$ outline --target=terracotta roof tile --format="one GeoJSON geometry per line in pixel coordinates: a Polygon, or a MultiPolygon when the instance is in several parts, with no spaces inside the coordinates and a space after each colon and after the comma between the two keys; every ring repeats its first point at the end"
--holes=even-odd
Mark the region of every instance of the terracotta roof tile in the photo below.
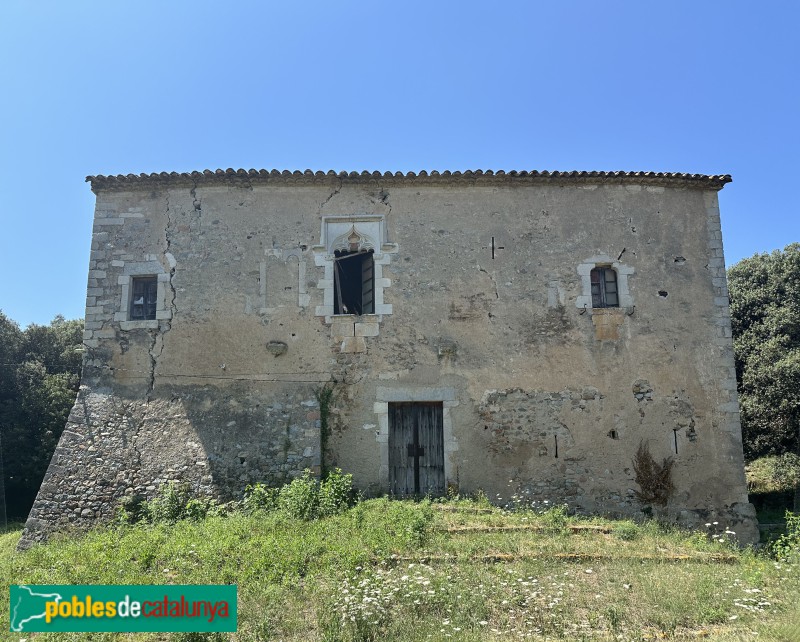
{"type": "Polygon", "coordinates": [[[426,182],[474,181],[506,182],[510,180],[530,182],[559,183],[628,183],[654,185],[669,185],[710,189],[720,189],[733,179],[728,174],[712,175],[670,172],[588,171],[534,171],[503,170],[427,171],[413,172],[345,171],[337,172],[330,170],[326,172],[307,169],[303,171],[239,169],[224,169],[196,171],[180,173],[174,172],[87,176],[86,181],[91,183],[92,190],[120,189],[169,184],[203,184],[233,182],[308,182],[336,180],[354,182],[363,182],[378,179],[395,182],[421,181],[426,182]]]}

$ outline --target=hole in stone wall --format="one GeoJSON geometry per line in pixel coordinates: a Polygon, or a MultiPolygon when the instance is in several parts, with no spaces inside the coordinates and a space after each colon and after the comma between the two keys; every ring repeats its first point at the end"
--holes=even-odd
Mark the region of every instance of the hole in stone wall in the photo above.
{"type": "Polygon", "coordinates": [[[557,435],[554,435],[555,449],[555,458],[558,458],[558,439],[557,435]]]}
{"type": "Polygon", "coordinates": [[[611,439],[618,439],[618,434],[616,430],[615,429],[611,429],[607,434],[611,439]]]}
{"type": "Polygon", "coordinates": [[[673,429],[674,441],[674,448],[675,454],[678,454],[678,429],[673,429]]]}
{"type": "Polygon", "coordinates": [[[665,298],[668,296],[668,292],[664,290],[659,290],[658,293],[659,297],[664,298],[665,298]]]}
{"type": "Polygon", "coordinates": [[[676,256],[674,259],[674,263],[679,264],[684,264],[686,261],[687,260],[683,257],[681,256],[676,256]]]}

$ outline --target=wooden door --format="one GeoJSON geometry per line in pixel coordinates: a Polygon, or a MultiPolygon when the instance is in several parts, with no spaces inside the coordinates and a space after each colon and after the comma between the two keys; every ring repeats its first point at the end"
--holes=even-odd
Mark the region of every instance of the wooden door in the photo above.
{"type": "Polygon", "coordinates": [[[443,438],[443,407],[441,402],[389,403],[389,446],[390,492],[397,496],[442,496],[445,492],[444,457],[443,438]]]}

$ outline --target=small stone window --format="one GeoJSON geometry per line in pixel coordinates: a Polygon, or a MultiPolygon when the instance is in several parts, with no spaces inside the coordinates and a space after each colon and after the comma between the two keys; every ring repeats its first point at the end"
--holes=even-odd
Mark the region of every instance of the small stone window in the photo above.
{"type": "Polygon", "coordinates": [[[373,314],[375,310],[374,281],[374,250],[335,251],[334,256],[334,315],[343,315],[352,314],[356,315],[373,314]]]}
{"type": "Polygon", "coordinates": [[[158,280],[156,276],[143,276],[141,277],[133,277],[131,284],[131,296],[129,308],[130,312],[130,320],[155,320],[158,297],[158,280]]]}
{"type": "Polygon", "coordinates": [[[619,307],[619,300],[617,282],[617,275],[614,269],[610,267],[598,267],[591,270],[590,274],[591,284],[592,308],[598,308],[619,307]]]}

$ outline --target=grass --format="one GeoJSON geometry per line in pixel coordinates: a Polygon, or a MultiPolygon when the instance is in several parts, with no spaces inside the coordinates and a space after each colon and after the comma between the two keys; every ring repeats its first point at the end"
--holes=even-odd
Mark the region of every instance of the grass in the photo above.
{"type": "MultiPolygon", "coordinates": [[[[716,640],[729,642],[754,639],[793,642],[800,640],[800,565],[778,562],[768,556],[710,540],[706,535],[660,527],[657,523],[573,518],[558,510],[507,512],[464,500],[442,504],[380,499],[365,501],[339,515],[312,521],[293,520],[282,513],[235,514],[167,524],[103,527],[79,536],[64,536],[20,554],[14,550],[21,531],[15,529],[0,535],[0,572],[6,584],[173,584],[234,583],[239,586],[239,630],[231,640],[509,640],[716,640]]],[[[187,642],[228,639],[210,634],[8,634],[10,640],[177,640],[187,642]]],[[[3,630],[8,630],[8,601],[0,600],[3,630]]]]}

